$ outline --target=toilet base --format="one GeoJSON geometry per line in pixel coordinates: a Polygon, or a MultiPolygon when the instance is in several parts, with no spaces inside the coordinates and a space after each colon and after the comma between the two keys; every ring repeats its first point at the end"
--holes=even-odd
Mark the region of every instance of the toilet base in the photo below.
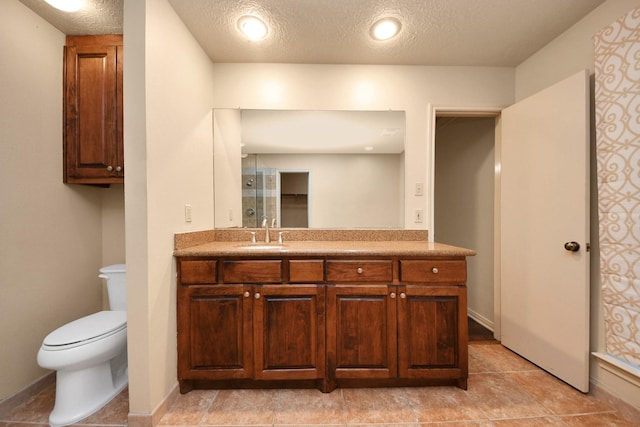
{"type": "Polygon", "coordinates": [[[60,427],[76,423],[98,411],[122,391],[128,384],[126,351],[115,358],[93,366],[78,370],[57,370],[56,375],[56,395],[54,408],[49,417],[49,422],[52,427],[60,427]]]}

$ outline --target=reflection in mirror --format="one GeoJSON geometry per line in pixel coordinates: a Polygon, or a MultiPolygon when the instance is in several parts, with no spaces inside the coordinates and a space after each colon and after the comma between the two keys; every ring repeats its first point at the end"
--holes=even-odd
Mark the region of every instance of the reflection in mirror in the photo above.
{"type": "Polygon", "coordinates": [[[216,227],[260,227],[267,216],[269,224],[288,228],[297,227],[326,228],[404,228],[404,150],[405,112],[377,111],[330,111],[238,110],[214,109],[214,159],[215,221],[216,227]]]}

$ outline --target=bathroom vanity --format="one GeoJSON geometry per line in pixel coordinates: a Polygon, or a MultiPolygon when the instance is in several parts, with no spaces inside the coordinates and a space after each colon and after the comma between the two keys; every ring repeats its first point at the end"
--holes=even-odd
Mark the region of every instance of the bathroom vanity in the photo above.
{"type": "Polygon", "coordinates": [[[466,257],[476,254],[470,250],[426,241],[426,233],[406,230],[374,232],[341,231],[307,232],[286,231],[284,244],[249,244],[249,231],[236,230],[228,233],[213,231],[192,241],[193,234],[176,243],[178,284],[177,295],[178,375],[181,393],[195,388],[268,387],[316,387],[327,393],[337,387],[400,386],[453,384],[466,390],[468,373],[467,324],[466,257]]]}

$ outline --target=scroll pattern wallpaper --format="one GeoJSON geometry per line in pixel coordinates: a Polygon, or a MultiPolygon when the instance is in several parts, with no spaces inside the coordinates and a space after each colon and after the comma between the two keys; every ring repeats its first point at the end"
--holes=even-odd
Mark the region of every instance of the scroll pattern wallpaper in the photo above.
{"type": "Polygon", "coordinates": [[[598,176],[598,195],[601,279],[605,319],[606,347],[607,353],[640,368],[640,8],[636,8],[595,35],[595,83],[596,145],[598,176]]]}

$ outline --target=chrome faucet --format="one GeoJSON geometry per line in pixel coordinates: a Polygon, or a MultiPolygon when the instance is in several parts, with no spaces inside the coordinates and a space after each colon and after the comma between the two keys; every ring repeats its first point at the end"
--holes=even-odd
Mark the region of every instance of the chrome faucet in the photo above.
{"type": "Polygon", "coordinates": [[[265,228],[265,243],[270,243],[269,229],[268,218],[267,216],[263,216],[262,228],[265,228]]]}

